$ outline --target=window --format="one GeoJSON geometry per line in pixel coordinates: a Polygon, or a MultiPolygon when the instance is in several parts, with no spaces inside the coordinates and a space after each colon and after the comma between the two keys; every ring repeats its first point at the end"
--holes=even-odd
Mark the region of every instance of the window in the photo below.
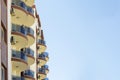
{"type": "Polygon", "coordinates": [[[1,80],[5,80],[5,69],[2,65],[1,70],[1,80]]]}
{"type": "Polygon", "coordinates": [[[7,44],[7,29],[6,31],[5,27],[1,21],[2,28],[1,26],[1,36],[2,40],[6,42],[7,44]]]}

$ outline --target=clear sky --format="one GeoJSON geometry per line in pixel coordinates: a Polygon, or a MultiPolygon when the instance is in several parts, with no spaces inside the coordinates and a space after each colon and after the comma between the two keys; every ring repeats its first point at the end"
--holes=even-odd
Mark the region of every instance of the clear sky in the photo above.
{"type": "Polygon", "coordinates": [[[50,69],[50,73],[48,75],[49,79],[52,80],[120,80],[120,0],[36,0],[37,9],[40,16],[41,21],[44,32],[45,39],[48,47],[47,50],[49,53],[50,59],[48,63],[50,69]]]}

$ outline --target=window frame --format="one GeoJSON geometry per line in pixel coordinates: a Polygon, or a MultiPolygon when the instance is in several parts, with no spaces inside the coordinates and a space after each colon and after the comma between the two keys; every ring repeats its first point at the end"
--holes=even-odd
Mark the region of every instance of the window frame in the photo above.
{"type": "Polygon", "coordinates": [[[6,72],[4,66],[1,66],[1,80],[5,80],[6,79],[5,76],[6,72]]]}

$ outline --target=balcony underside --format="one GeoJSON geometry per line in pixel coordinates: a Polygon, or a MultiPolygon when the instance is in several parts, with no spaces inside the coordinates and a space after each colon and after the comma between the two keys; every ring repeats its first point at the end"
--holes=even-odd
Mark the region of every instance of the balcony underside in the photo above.
{"type": "Polygon", "coordinates": [[[13,10],[13,11],[11,15],[12,23],[19,25],[23,25],[29,27],[33,25],[34,23],[35,18],[34,17],[33,15],[27,12],[27,11],[20,7],[16,6],[12,6],[13,10]]]}
{"type": "Polygon", "coordinates": [[[50,57],[46,57],[46,61],[48,62],[49,58],[50,57]]]}
{"type": "Polygon", "coordinates": [[[12,43],[12,47],[15,48],[17,49],[15,50],[18,50],[22,48],[27,46],[28,42],[28,40],[26,36],[18,32],[12,32],[11,36],[12,34],[13,38],[14,36],[15,42],[12,43]]]}
{"type": "Polygon", "coordinates": [[[38,43],[39,50],[38,48],[38,54],[39,52],[41,54],[43,51],[44,53],[47,47],[45,45],[39,44],[38,43]]]}
{"type": "Polygon", "coordinates": [[[28,62],[27,60],[29,67],[31,65],[35,62],[35,58],[33,56],[29,55],[27,55],[28,57],[28,62]]]}
{"type": "Polygon", "coordinates": [[[26,62],[23,60],[16,58],[12,58],[12,71],[14,72],[15,71],[20,72],[26,70],[28,66],[27,62],[26,62]]]}
{"type": "Polygon", "coordinates": [[[39,76],[41,77],[37,80],[40,80],[46,78],[46,74],[45,74],[38,72],[38,76],[39,76]]]}
{"type": "Polygon", "coordinates": [[[46,72],[47,75],[49,72],[49,70],[47,68],[45,72],[46,72]]]}
{"type": "Polygon", "coordinates": [[[32,45],[35,41],[35,40],[34,36],[33,36],[29,34],[27,35],[28,41],[28,47],[32,45]]]}
{"type": "Polygon", "coordinates": [[[47,61],[43,59],[38,59],[39,62],[38,65],[41,66],[45,65],[47,61]]]}

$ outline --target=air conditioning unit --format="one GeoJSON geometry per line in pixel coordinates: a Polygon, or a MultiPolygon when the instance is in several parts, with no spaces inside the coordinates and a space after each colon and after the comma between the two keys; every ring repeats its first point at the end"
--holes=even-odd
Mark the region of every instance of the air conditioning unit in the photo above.
{"type": "Polygon", "coordinates": [[[15,16],[15,13],[13,8],[11,8],[10,12],[12,16],[15,16]]]}
{"type": "Polygon", "coordinates": [[[36,77],[39,79],[40,77],[40,75],[36,77]]]}
{"type": "Polygon", "coordinates": [[[11,37],[11,40],[10,41],[12,45],[15,45],[16,43],[15,39],[12,35],[11,37]]]}

